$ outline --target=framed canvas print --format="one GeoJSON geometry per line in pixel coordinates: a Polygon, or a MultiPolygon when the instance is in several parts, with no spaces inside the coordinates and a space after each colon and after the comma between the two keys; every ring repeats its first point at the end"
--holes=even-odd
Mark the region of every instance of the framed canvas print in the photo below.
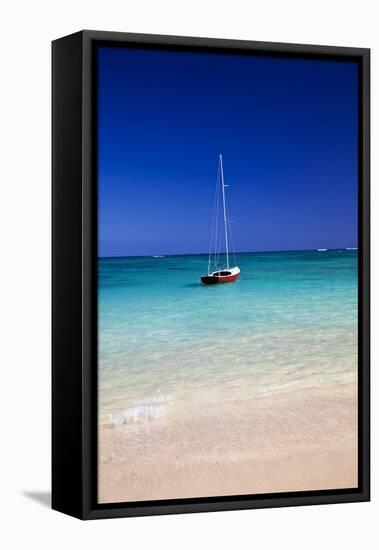
{"type": "Polygon", "coordinates": [[[369,500],[369,50],[364,49],[84,31],[53,41],[53,508],[82,519],[360,501],[369,500]]]}

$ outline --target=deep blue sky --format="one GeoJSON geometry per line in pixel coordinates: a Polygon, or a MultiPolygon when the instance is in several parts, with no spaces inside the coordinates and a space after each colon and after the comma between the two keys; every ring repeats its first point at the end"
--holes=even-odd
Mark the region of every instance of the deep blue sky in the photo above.
{"type": "Polygon", "coordinates": [[[340,62],[101,47],[99,51],[99,256],[172,254],[208,252],[209,238],[219,151],[223,153],[225,174],[236,251],[250,251],[357,247],[357,66],[351,62],[340,62]]]}

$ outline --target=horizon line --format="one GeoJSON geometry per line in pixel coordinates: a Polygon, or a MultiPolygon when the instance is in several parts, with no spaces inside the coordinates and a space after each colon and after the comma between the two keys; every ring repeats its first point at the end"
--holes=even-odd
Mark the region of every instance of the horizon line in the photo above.
{"type": "MultiPolygon", "coordinates": [[[[295,252],[324,251],[331,251],[344,250],[357,251],[359,247],[347,247],[327,248],[323,248],[300,249],[273,250],[255,251],[243,251],[235,252],[234,255],[251,254],[280,253],[287,252],[295,252]]],[[[151,258],[183,256],[191,256],[196,255],[209,256],[209,252],[195,252],[191,253],[159,254],[145,254],[123,255],[97,256],[98,259],[102,259],[133,258],[151,258]]],[[[225,251],[219,254],[221,255],[225,255],[225,251]]]]}

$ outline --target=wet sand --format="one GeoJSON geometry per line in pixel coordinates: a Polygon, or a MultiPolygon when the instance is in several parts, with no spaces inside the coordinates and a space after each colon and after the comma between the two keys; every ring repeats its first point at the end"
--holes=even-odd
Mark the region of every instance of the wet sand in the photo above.
{"type": "MultiPolygon", "coordinates": [[[[355,380],[345,383],[331,384],[256,395],[249,392],[248,383],[239,394],[231,392],[229,399],[213,400],[202,399],[196,390],[159,404],[159,413],[129,417],[123,423],[101,422],[99,430],[99,503],[213,496],[347,488],[357,487],[357,390],[355,380]]],[[[212,395],[211,387],[203,395],[212,395]]]]}

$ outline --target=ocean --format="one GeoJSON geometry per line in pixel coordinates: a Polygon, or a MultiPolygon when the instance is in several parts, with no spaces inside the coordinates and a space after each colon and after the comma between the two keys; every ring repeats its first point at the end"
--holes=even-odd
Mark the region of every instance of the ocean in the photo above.
{"type": "Polygon", "coordinates": [[[207,271],[208,256],[204,255],[186,255],[180,256],[99,258],[99,303],[99,424],[112,426],[146,424],[162,419],[198,412],[205,415],[208,407],[223,407],[232,401],[280,395],[308,388],[328,389],[357,381],[357,250],[342,250],[242,253],[236,256],[241,272],[240,280],[232,283],[207,286],[200,283],[199,277],[207,271]]]}

